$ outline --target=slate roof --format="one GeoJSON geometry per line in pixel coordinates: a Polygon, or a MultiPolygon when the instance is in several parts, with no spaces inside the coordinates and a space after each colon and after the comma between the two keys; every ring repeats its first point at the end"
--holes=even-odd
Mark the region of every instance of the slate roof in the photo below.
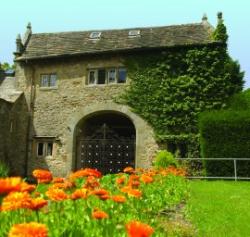
{"type": "Polygon", "coordinates": [[[69,32],[51,33],[40,33],[31,35],[23,53],[16,58],[16,61],[65,56],[91,54],[97,54],[107,52],[139,50],[170,47],[188,45],[200,45],[213,43],[211,36],[211,32],[213,31],[213,27],[208,22],[202,23],[157,27],[137,28],[131,29],[109,30],[100,30],[102,33],[100,39],[94,40],[89,38],[91,33],[96,31],[69,32]],[[129,37],[128,32],[135,29],[136,30],[140,30],[140,36],[136,37],[129,37]]]}

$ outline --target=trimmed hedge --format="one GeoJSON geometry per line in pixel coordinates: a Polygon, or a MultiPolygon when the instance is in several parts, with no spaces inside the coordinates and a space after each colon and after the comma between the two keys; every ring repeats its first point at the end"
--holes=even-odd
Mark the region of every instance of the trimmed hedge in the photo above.
{"type": "MultiPolygon", "coordinates": [[[[250,158],[250,111],[246,110],[245,111],[241,110],[226,110],[222,111],[218,111],[206,112],[201,114],[199,120],[200,139],[201,151],[201,156],[205,158],[250,158]]],[[[205,168],[208,176],[234,176],[234,170],[233,161],[205,161],[205,168]]],[[[237,171],[239,176],[250,176],[250,160],[248,161],[237,161],[237,171]]]]}

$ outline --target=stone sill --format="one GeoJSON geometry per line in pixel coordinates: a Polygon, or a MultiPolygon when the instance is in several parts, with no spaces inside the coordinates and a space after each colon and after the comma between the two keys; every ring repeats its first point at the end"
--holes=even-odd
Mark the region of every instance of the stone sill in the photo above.
{"type": "Polygon", "coordinates": [[[40,87],[39,90],[44,91],[56,90],[59,88],[57,87],[40,87]]]}
{"type": "Polygon", "coordinates": [[[89,85],[85,85],[85,87],[98,87],[96,88],[101,87],[115,87],[118,86],[116,87],[125,86],[129,84],[127,83],[121,83],[117,84],[119,83],[115,84],[116,83],[112,84],[97,84],[89,85]]]}

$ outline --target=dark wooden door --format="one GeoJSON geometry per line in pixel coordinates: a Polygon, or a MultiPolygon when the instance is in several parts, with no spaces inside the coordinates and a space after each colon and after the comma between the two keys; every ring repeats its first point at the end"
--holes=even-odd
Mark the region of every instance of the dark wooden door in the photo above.
{"type": "Polygon", "coordinates": [[[97,129],[91,137],[82,138],[78,138],[78,150],[77,169],[89,167],[90,168],[96,168],[104,174],[109,173],[117,173],[122,171],[125,167],[130,166],[134,167],[135,155],[135,138],[125,138],[120,136],[111,129],[104,123],[99,129],[97,129]]]}

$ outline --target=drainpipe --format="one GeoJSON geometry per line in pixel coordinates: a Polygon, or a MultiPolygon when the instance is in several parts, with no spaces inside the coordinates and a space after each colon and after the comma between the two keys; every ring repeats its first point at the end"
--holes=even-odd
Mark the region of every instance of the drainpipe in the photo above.
{"type": "MultiPolygon", "coordinates": [[[[31,81],[30,98],[28,112],[28,123],[27,128],[26,145],[26,149],[25,164],[25,168],[24,166],[25,172],[25,177],[28,177],[28,167],[29,157],[31,157],[32,147],[32,137],[31,139],[32,131],[32,126],[34,110],[35,91],[35,69],[32,65],[31,67],[31,81]]],[[[27,62],[26,60],[26,64],[27,66],[27,62]]]]}

